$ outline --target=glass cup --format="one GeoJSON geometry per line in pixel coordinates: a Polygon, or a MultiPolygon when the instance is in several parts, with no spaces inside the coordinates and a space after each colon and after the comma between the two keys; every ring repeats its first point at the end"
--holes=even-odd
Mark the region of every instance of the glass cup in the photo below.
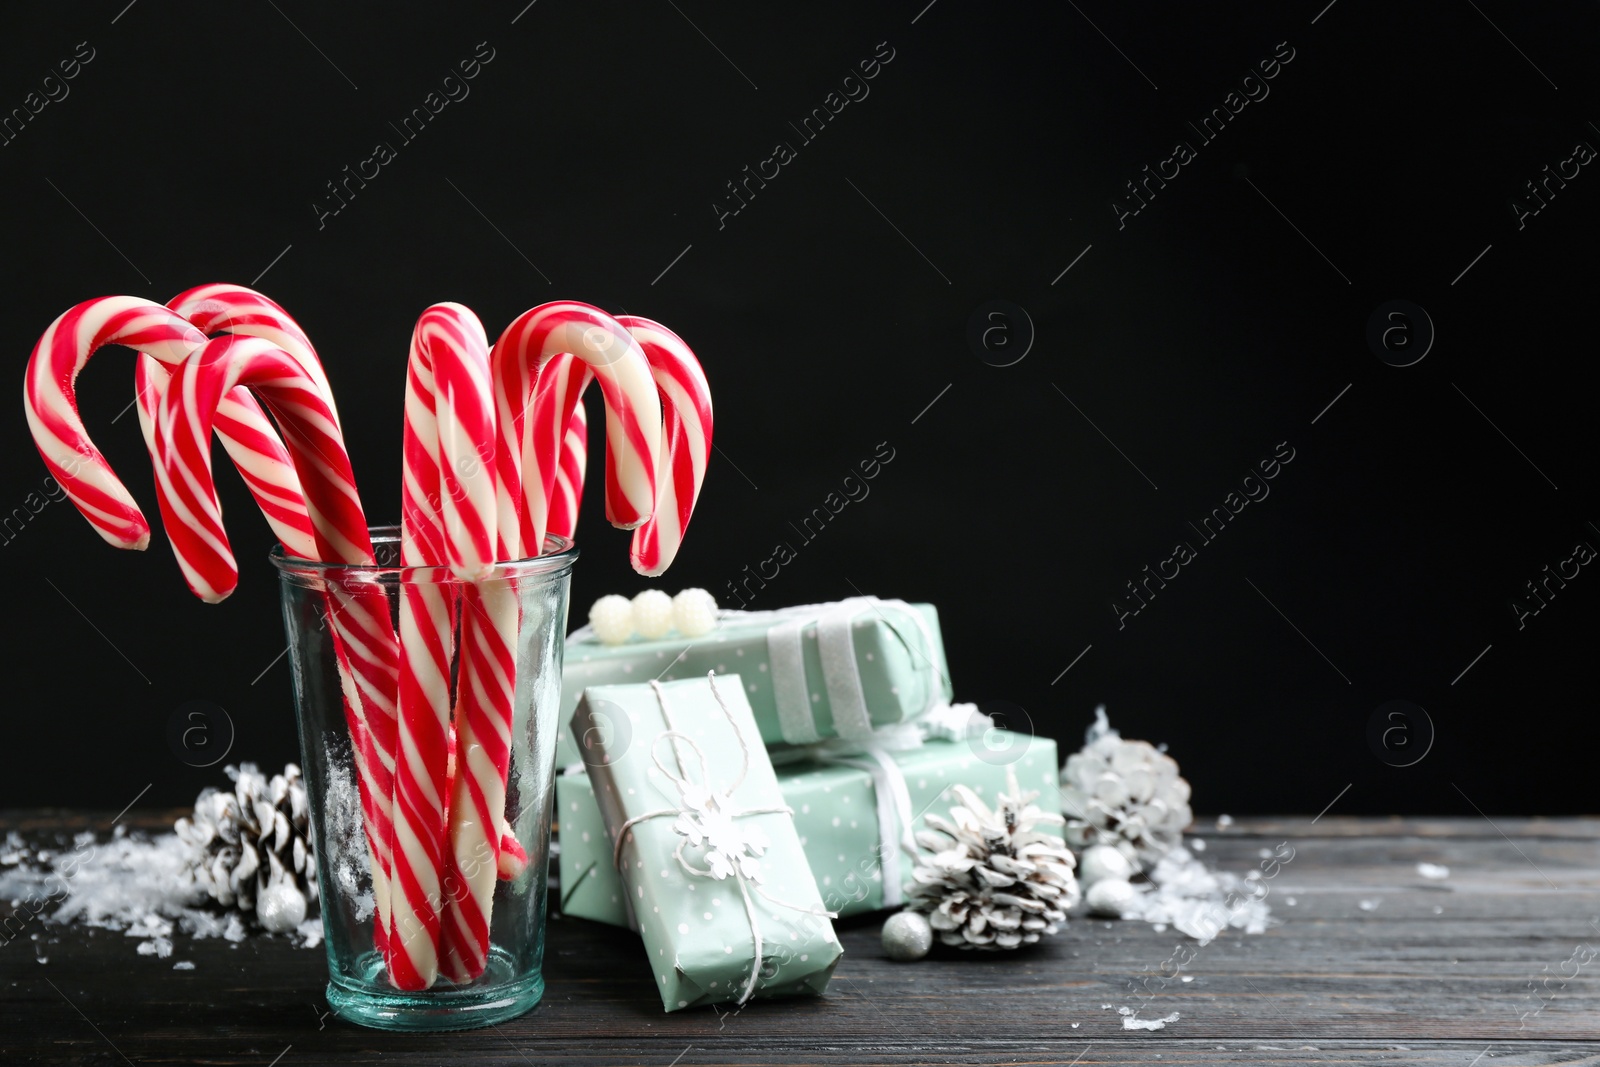
{"type": "MultiPolygon", "coordinates": [[[[326,997],[337,1015],[361,1025],[387,1030],[426,1031],[470,1028],[504,1022],[530,1009],[541,999],[554,757],[570,575],[578,552],[566,540],[550,536],[544,556],[497,565],[482,583],[464,583],[443,567],[399,567],[399,531],[391,527],[372,530],[376,566],[356,566],[305,561],[274,549],[294,682],[299,737],[310,803],[329,976],[326,997]],[[526,864],[501,862],[500,837],[479,849],[503,876],[493,882],[486,967],[477,978],[457,984],[441,976],[427,990],[403,992],[392,983],[375,942],[376,912],[372,852],[363,816],[365,746],[351,742],[366,731],[350,726],[364,714],[347,706],[345,690],[361,691],[359,668],[350,665],[363,620],[379,629],[378,647],[389,641],[386,624],[398,631],[402,590],[454,604],[459,648],[460,617],[476,603],[499,602],[503,619],[515,615],[516,668],[504,826],[526,854],[526,864]]],[[[440,877],[441,913],[453,898],[472,896],[448,870],[440,877]]],[[[445,856],[452,855],[451,837],[446,834],[445,856]]],[[[472,761],[456,759],[458,769],[472,761]]]]}

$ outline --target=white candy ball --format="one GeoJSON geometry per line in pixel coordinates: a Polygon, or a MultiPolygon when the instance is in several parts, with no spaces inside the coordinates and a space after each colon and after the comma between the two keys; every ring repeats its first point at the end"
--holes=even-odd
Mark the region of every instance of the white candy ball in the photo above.
{"type": "Polygon", "coordinates": [[[1136,893],[1133,887],[1128,881],[1115,878],[1105,878],[1090,885],[1085,896],[1089,911],[1094,915],[1111,918],[1121,918],[1128,907],[1133,903],[1136,893]]]}
{"type": "Polygon", "coordinates": [[[628,599],[619,595],[606,595],[596,601],[590,610],[589,621],[598,640],[603,644],[616,645],[626,642],[634,632],[633,606],[628,599]]]}
{"type": "Polygon", "coordinates": [[[918,960],[927,955],[932,946],[933,934],[929,920],[920,912],[902,911],[888,917],[882,929],[882,942],[886,953],[891,959],[904,962],[918,960]]]}
{"type": "Polygon", "coordinates": [[[258,895],[256,903],[257,919],[266,930],[273,933],[284,933],[295,929],[306,919],[307,903],[305,897],[295,885],[285,880],[268,887],[258,895]]]}
{"type": "Polygon", "coordinates": [[[675,627],[683,637],[695,638],[710,633],[717,626],[717,605],[713,596],[704,589],[690,588],[679,592],[672,602],[675,627]]]}
{"type": "Polygon", "coordinates": [[[663,637],[673,628],[673,602],[665,592],[658,589],[647,589],[634,597],[632,603],[633,626],[642,637],[652,640],[663,637]]]}
{"type": "Polygon", "coordinates": [[[1125,881],[1134,873],[1130,862],[1119,850],[1112,846],[1096,845],[1085,849],[1079,858],[1077,876],[1081,883],[1087,886],[1105,879],[1125,881]]]}

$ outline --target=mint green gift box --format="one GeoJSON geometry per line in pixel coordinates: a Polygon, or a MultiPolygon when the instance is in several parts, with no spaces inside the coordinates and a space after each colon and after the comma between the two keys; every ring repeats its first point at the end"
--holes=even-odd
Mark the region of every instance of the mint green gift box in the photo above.
{"type": "Polygon", "coordinates": [[[666,1011],[716,1003],[740,1003],[749,998],[822,993],[842,952],[749,707],[739,674],[656,683],[589,687],[578,706],[571,728],[586,739],[593,798],[602,822],[586,824],[603,864],[594,872],[609,875],[632,913],[666,1011]]]}
{"type": "MultiPolygon", "coordinates": [[[[794,824],[826,907],[842,916],[867,913],[899,904],[885,893],[883,857],[898,869],[903,892],[910,879],[911,857],[895,847],[901,829],[897,816],[886,841],[878,812],[878,776],[864,766],[871,757],[853,756],[854,764],[807,762],[785,764],[780,750],[777,778],[785,802],[794,810],[794,824]]],[[[922,829],[926,812],[944,815],[957,800],[950,786],[964,783],[988,802],[1007,787],[1007,768],[1016,773],[1020,789],[1039,793],[1036,803],[1045,812],[1061,813],[1056,743],[1048,739],[993,729],[966,741],[930,740],[916,748],[886,753],[904,780],[913,816],[912,831],[922,829]]],[[[560,830],[559,879],[563,914],[620,926],[632,925],[625,889],[611,862],[611,845],[589,775],[570,772],[556,777],[556,801],[560,830]]]]}
{"type": "MultiPolygon", "coordinates": [[[[937,613],[932,605],[861,597],[830,604],[804,606],[766,612],[722,611],[715,631],[692,640],[673,634],[657,640],[633,639],[621,645],[602,645],[585,626],[568,637],[564,657],[561,721],[567,724],[586,687],[738,673],[744,677],[745,694],[765,744],[804,744],[835,736],[863,737],[876,727],[907,721],[950,699],[952,694],[937,613]]],[[[557,734],[557,767],[569,766],[582,760],[579,744],[564,730],[557,734]]]]}

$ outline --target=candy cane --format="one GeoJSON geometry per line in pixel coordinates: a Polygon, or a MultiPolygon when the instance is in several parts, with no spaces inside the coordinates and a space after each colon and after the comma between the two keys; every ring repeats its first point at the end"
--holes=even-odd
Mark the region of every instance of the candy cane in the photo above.
{"type": "MultiPolygon", "coordinates": [[[[296,475],[276,432],[247,390],[239,389],[223,400],[216,423],[217,433],[282,544],[291,554],[308,558],[314,553],[313,539],[296,475]]],[[[230,283],[212,283],[184,291],[166,305],[208,337],[224,332],[261,337],[292,354],[320,385],[333,408],[332,393],[319,358],[302,328],[282,307],[260,292],[230,283]]],[[[154,416],[170,373],[163,362],[141,353],[136,370],[136,406],[146,445],[154,452],[154,416]]]]}
{"type": "MultiPolygon", "coordinates": [[[[399,636],[403,650],[399,688],[398,748],[393,789],[394,836],[392,924],[385,959],[391,982],[401,989],[424,989],[436,979],[441,897],[443,837],[446,817],[450,699],[450,664],[454,654],[454,603],[446,588],[431,584],[401,582],[399,636]]],[[[400,560],[403,567],[439,565],[447,552],[441,504],[442,478],[438,460],[438,431],[433,364],[423,343],[420,320],[413,334],[408,362],[403,445],[400,560]]]]}
{"type": "MultiPolygon", "coordinates": [[[[297,476],[274,428],[246,389],[237,389],[219,406],[216,431],[286,551],[309,559],[316,551],[297,476]]],[[[321,387],[333,408],[331,388],[311,342],[297,322],[279,305],[253,289],[229,283],[213,283],[188,290],[169,301],[167,306],[209,337],[223,332],[262,337],[293,355],[321,387]]],[[[171,371],[152,356],[141,354],[136,365],[136,407],[146,443],[154,456],[154,412],[158,409],[171,371]]]]}
{"type": "MultiPolygon", "coordinates": [[[[448,565],[460,579],[477,580],[492,570],[497,522],[492,395],[487,340],[477,317],[461,305],[443,304],[427,308],[414,329],[408,368],[402,498],[402,563],[415,566],[448,565]]],[[[400,746],[394,783],[395,839],[393,866],[396,890],[387,962],[392,983],[403,989],[428,989],[439,974],[440,924],[445,907],[470,891],[448,885],[452,901],[445,901],[445,844],[449,798],[450,676],[454,622],[450,591],[435,583],[401,582],[400,746]]],[[[470,773],[463,765],[472,736],[461,723],[471,717],[477,647],[471,623],[464,623],[455,779],[458,783],[470,773]]],[[[487,852],[492,893],[498,837],[498,823],[487,852]]]]}
{"type": "MultiPolygon", "coordinates": [[[[635,571],[650,577],[663,573],[675,558],[703,482],[711,448],[712,406],[709,387],[697,358],[679,336],[657,322],[637,316],[622,316],[617,319],[641,345],[663,404],[659,455],[665,468],[658,475],[652,518],[634,531],[630,556],[635,571]]],[[[550,531],[569,536],[576,519],[576,502],[559,483],[570,437],[583,409],[580,397],[593,377],[584,365],[565,353],[554,358],[541,370],[525,438],[532,446],[524,454],[523,477],[528,486],[528,511],[535,528],[548,521],[550,531]],[[542,479],[543,492],[534,494],[534,478],[542,479]]],[[[581,497],[582,473],[581,458],[576,489],[581,497]]]]}
{"type": "Polygon", "coordinates": [[[667,471],[658,480],[655,508],[650,520],[634,532],[630,555],[634,571],[646,576],[658,576],[668,569],[679,549],[704,480],[712,445],[713,415],[710,388],[697,358],[679,336],[657,322],[637,316],[623,316],[618,319],[638,341],[647,358],[662,401],[661,454],[667,471]]]}
{"type": "Polygon", "coordinates": [[[163,510],[171,540],[202,543],[215,560],[231,554],[215,488],[209,444],[221,399],[239,385],[249,386],[273,411],[303,488],[320,560],[375,566],[370,539],[341,433],[321,386],[294,357],[264,339],[227,335],[208,341],[175,368],[156,420],[157,451],[168,494],[163,510]]]}
{"type": "MultiPolygon", "coordinates": [[[[524,312],[505,329],[492,350],[498,435],[496,459],[499,551],[506,560],[543,550],[546,530],[547,500],[556,476],[555,464],[569,419],[561,420],[556,431],[556,447],[536,445],[527,432],[534,424],[528,417],[541,378],[554,357],[568,356],[544,382],[546,392],[575,404],[591,371],[601,382],[607,417],[607,519],[620,528],[634,529],[648,521],[654,509],[659,448],[660,405],[643,351],[619,323],[600,309],[574,302],[553,302],[524,312]],[[530,464],[535,472],[524,482],[523,464],[530,464]],[[585,365],[584,373],[575,373],[574,357],[585,365]]],[[[456,839],[479,847],[456,851],[458,867],[474,862],[470,883],[485,906],[475,911],[461,903],[461,917],[445,929],[453,939],[448,966],[466,976],[481,972],[488,945],[489,896],[494,881],[482,871],[481,838],[499,830],[498,869],[514,877],[526,861],[504,821],[504,787],[508,763],[514,675],[515,602],[482,603],[483,633],[509,636],[508,651],[500,658],[490,642],[483,662],[492,668],[497,658],[505,665],[484,674],[485,692],[497,715],[486,715],[480,761],[457,777],[459,786],[471,792],[475,822],[456,839]]],[[[580,428],[575,467],[574,505],[581,490],[585,453],[580,428]]],[[[467,808],[456,808],[465,823],[467,808]]],[[[472,721],[458,712],[458,723],[472,721]]]]}
{"type": "Polygon", "coordinates": [[[553,492],[548,499],[548,533],[568,539],[574,536],[580,508],[587,463],[587,413],[582,403],[576,405],[566,427],[556,468],[556,481],[553,492]]]}
{"type": "MultiPolygon", "coordinates": [[[[292,554],[306,559],[315,554],[315,541],[298,480],[288,454],[269,419],[246,389],[238,389],[221,401],[214,429],[280,543],[292,554]]],[[[148,452],[155,456],[155,417],[172,371],[167,365],[147,355],[141,355],[135,367],[136,408],[148,452]]],[[[215,596],[215,591],[204,585],[205,577],[189,569],[181,556],[178,561],[192,587],[197,582],[207,590],[205,596],[215,596]]]]}
{"type": "MultiPolygon", "coordinates": [[[[583,409],[582,397],[596,377],[587,363],[568,351],[552,357],[539,371],[522,433],[521,476],[524,487],[524,529],[542,545],[541,532],[561,532],[555,527],[556,499],[569,438],[575,421],[583,409]]],[[[569,528],[568,536],[576,524],[579,501],[574,499],[570,511],[564,512],[561,524],[569,528]]],[[[580,499],[582,477],[580,473],[577,490],[580,499]]],[[[585,441],[584,466],[587,458],[585,441]]]]}
{"type": "Polygon", "coordinates": [[[188,290],[169,301],[168,306],[191,322],[209,338],[223,332],[263,338],[294,357],[323,391],[337,425],[338,417],[332,391],[321,363],[308,337],[296,321],[279,305],[264,295],[246,287],[228,283],[211,283],[188,290]]]}
{"type": "Polygon", "coordinates": [[[45,331],[33,349],[26,375],[24,402],[29,428],[50,472],[83,515],[107,542],[118,548],[142,550],[148,547],[150,528],[137,504],[88,436],[76,406],[75,379],[95,350],[110,343],[134,348],[168,364],[177,364],[206,341],[204,335],[186,320],[167,309],[140,298],[119,296],[84,301],[61,315],[45,331]]]}
{"type": "Polygon", "coordinates": [[[402,686],[402,735],[415,734],[396,779],[397,808],[405,818],[396,834],[412,869],[401,870],[413,915],[396,924],[390,944],[401,946],[390,972],[406,988],[422,988],[431,982],[433,968],[455,982],[468,982],[486,968],[494,887],[502,868],[514,875],[527,859],[505,825],[504,813],[515,691],[515,651],[519,607],[514,584],[506,580],[477,581],[489,573],[483,553],[495,528],[498,500],[494,460],[494,412],[486,341],[477,318],[460,305],[435,305],[418,320],[409,364],[403,506],[409,537],[402,542],[417,564],[450,564],[459,578],[470,581],[462,590],[461,635],[455,715],[455,767],[446,808],[398,802],[418,778],[434,788],[443,783],[438,756],[441,734],[448,730],[448,654],[451,618],[438,586],[405,589],[403,629],[420,643],[413,673],[433,686],[402,686]],[[440,855],[436,885],[421,868],[434,857],[432,833],[448,829],[448,855],[440,855]],[[438,955],[430,961],[424,938],[438,937],[438,955]],[[441,901],[437,917],[428,905],[441,901]]]}
{"type": "Polygon", "coordinates": [[[520,608],[515,581],[503,577],[469,585],[463,588],[460,661],[456,713],[456,767],[448,816],[450,851],[445,863],[450,891],[445,902],[441,933],[441,972],[455,982],[466,982],[483,973],[487,963],[494,889],[506,854],[515,865],[521,845],[502,845],[502,835],[509,836],[504,817],[512,737],[516,680],[516,648],[520,608]]]}
{"type": "Polygon", "coordinates": [[[544,481],[523,480],[524,465],[538,462],[535,443],[527,436],[527,410],[534,399],[534,388],[548,360],[564,351],[582,360],[600,381],[605,402],[607,427],[606,516],[615,527],[634,529],[648,521],[654,509],[659,448],[660,404],[644,353],[625,328],[600,309],[576,302],[564,301],[543,304],[519,315],[500,336],[493,351],[499,442],[497,465],[503,497],[517,502],[514,521],[503,510],[500,518],[501,538],[511,549],[539,553],[546,530],[535,523],[535,512],[543,512],[544,481]]]}
{"type": "MultiPolygon", "coordinates": [[[[341,433],[323,387],[296,358],[264,339],[226,335],[208,341],[174,369],[155,419],[155,440],[163,491],[162,510],[175,551],[204,577],[222,576],[233,558],[216,495],[208,446],[224,396],[242,384],[268,397],[301,485],[314,540],[316,560],[375,566],[371,543],[341,433]]],[[[210,600],[224,599],[236,582],[236,570],[233,577],[194,587],[197,593],[210,600]]]]}

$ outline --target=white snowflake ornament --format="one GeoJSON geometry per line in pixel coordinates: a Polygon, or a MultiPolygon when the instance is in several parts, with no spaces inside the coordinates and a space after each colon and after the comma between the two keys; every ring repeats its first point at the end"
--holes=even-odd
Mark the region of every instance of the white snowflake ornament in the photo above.
{"type": "Polygon", "coordinates": [[[760,883],[763,876],[758,858],[765,853],[769,843],[756,826],[731,814],[735,810],[730,797],[687,782],[680,788],[684,805],[673,824],[674,831],[687,839],[687,844],[697,848],[705,845],[704,859],[712,877],[722,881],[737,874],[752,882],[760,883]]]}

